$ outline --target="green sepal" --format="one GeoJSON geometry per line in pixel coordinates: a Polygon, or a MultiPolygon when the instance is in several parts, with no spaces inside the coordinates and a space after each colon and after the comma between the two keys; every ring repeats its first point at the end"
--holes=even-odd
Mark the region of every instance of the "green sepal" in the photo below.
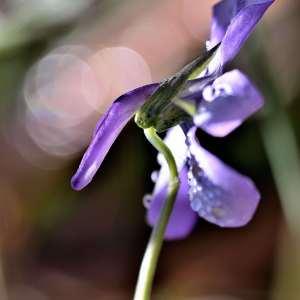
{"type": "MultiPolygon", "coordinates": [[[[173,76],[162,82],[156,90],[150,97],[146,102],[135,115],[135,121],[138,126],[145,129],[152,127],[156,128],[154,125],[160,123],[162,118],[161,113],[170,105],[172,101],[184,88],[188,80],[193,79],[199,75],[206,68],[216,52],[219,46],[219,44],[201,56],[198,57],[173,76]]],[[[166,117],[167,116],[163,116],[164,121],[167,122],[166,117]]],[[[166,115],[169,116],[169,113],[166,115]]]]}
{"type": "Polygon", "coordinates": [[[197,108],[195,103],[190,101],[186,101],[176,97],[172,102],[177,106],[187,113],[188,114],[193,117],[197,112],[197,108]]]}
{"type": "Polygon", "coordinates": [[[163,132],[167,130],[168,129],[180,124],[185,121],[187,121],[191,119],[191,115],[173,103],[161,112],[159,118],[157,118],[155,123],[153,127],[155,128],[158,133],[163,132]]]}

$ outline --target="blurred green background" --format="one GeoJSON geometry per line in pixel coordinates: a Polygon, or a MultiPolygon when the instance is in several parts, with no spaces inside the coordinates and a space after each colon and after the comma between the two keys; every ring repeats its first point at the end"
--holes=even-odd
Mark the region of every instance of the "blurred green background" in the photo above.
{"type": "MultiPolygon", "coordinates": [[[[96,121],[114,99],[125,92],[143,84],[160,80],[173,73],[196,56],[203,47],[209,33],[211,7],[217,1],[201,0],[126,0],[1,0],[0,5],[0,185],[0,251],[1,255],[0,282],[0,300],[131,299],[140,263],[150,232],[144,220],[145,212],[142,202],[143,195],[152,191],[151,172],[158,168],[155,151],[146,142],[141,131],[132,122],[124,130],[110,151],[94,181],[82,192],[73,192],[70,187],[70,179],[90,138],[96,121]]],[[[154,299],[248,300],[265,299],[300,299],[300,176],[298,146],[300,138],[300,76],[299,45],[300,4],[297,0],[277,0],[231,67],[238,67],[248,74],[264,93],[266,102],[265,109],[225,139],[214,139],[199,131],[203,145],[239,171],[253,178],[262,193],[262,201],[252,222],[243,229],[221,229],[201,220],[190,237],[185,240],[165,243],[155,283],[154,299]]]]}

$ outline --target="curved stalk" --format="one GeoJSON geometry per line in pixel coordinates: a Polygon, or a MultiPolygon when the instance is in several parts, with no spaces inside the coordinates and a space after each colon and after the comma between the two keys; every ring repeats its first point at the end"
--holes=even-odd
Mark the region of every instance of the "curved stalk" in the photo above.
{"type": "Polygon", "coordinates": [[[170,177],[168,189],[168,195],[160,214],[158,221],[154,227],[149,240],[142,262],[135,291],[134,300],[150,300],[153,281],[157,265],[163,242],[165,231],[173,208],[180,183],[179,181],[177,168],[175,160],[170,150],[163,141],[157,134],[154,128],[149,128],[144,130],[145,135],[149,142],[161,153],[162,153],[166,160],[170,171],[170,177]]]}

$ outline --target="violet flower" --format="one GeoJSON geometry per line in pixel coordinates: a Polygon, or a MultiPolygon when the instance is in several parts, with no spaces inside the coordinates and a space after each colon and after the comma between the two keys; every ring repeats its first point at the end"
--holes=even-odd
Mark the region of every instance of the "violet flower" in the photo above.
{"type": "MultiPolygon", "coordinates": [[[[209,48],[221,43],[214,57],[199,79],[189,81],[184,90],[180,92],[180,98],[189,101],[194,101],[197,106],[197,113],[191,120],[169,129],[165,141],[174,155],[180,175],[181,184],[171,216],[165,234],[165,238],[170,239],[182,238],[189,234],[199,216],[213,223],[223,227],[237,227],[242,226],[250,220],[256,209],[260,196],[256,188],[250,179],[236,172],[201,147],[195,136],[196,129],[199,128],[216,137],[224,137],[235,129],[248,117],[263,106],[263,98],[246,76],[237,70],[222,74],[224,66],[235,57],[253,29],[273,0],[224,0],[214,6],[210,40],[208,44],[209,48]]],[[[84,188],[93,178],[114,141],[127,123],[158,88],[159,84],[155,83],[143,86],[123,95],[116,100],[98,122],[91,142],[85,153],[78,169],[71,181],[72,187],[77,190],[84,188]]],[[[147,215],[148,223],[153,226],[157,221],[160,211],[167,195],[168,175],[169,171],[163,158],[159,153],[158,157],[161,167],[155,186],[153,194],[146,197],[147,215]]]]}

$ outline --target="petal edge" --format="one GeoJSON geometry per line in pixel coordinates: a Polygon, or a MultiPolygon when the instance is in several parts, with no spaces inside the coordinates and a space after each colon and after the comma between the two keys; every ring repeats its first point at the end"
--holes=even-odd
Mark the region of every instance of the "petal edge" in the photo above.
{"type": "Polygon", "coordinates": [[[113,143],[122,130],[135,113],[152,93],[157,88],[158,84],[148,84],[150,85],[143,86],[121,96],[115,101],[113,103],[106,113],[100,118],[95,130],[90,144],[85,152],[78,169],[71,180],[71,185],[73,189],[80,190],[89,184],[97,171],[113,143]]]}

